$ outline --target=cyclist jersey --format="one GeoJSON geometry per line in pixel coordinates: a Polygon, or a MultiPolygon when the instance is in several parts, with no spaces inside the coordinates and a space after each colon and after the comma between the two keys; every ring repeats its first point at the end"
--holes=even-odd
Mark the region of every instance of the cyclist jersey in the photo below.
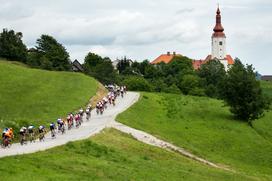
{"type": "Polygon", "coordinates": [[[55,125],[51,123],[50,126],[50,130],[54,130],[55,126],[55,125]]]}

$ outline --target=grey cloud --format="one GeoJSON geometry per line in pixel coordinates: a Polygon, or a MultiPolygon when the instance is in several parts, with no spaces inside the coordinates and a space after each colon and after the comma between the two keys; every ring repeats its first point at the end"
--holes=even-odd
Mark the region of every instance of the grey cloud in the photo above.
{"type": "MultiPolygon", "coordinates": [[[[210,53],[210,39],[215,20],[216,2],[212,1],[194,0],[139,0],[135,1],[119,0],[79,0],[75,1],[59,0],[49,0],[45,1],[39,0],[0,0],[0,29],[7,27],[24,33],[24,41],[29,47],[34,45],[37,38],[42,34],[49,34],[55,37],[66,46],[69,51],[72,58],[82,59],[88,51],[93,51],[112,58],[128,55],[133,59],[137,59],[141,60],[146,58],[151,59],[162,53],[169,51],[176,51],[193,58],[203,58],[210,53]]],[[[272,0],[221,0],[220,5],[222,10],[223,20],[223,24],[226,30],[227,40],[229,53],[240,58],[246,62],[254,63],[260,72],[268,73],[272,73],[267,67],[271,67],[272,65],[268,60],[270,56],[270,52],[267,47],[271,47],[272,37],[272,19],[270,18],[272,14],[272,0]],[[259,51],[255,53],[264,59],[261,64],[252,53],[254,49],[259,51]],[[265,67],[261,66],[267,64],[265,67]]]]}

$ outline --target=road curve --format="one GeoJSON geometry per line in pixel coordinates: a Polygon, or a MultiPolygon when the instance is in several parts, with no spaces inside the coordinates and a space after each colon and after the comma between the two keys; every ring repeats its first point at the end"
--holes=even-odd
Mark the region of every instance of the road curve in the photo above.
{"type": "Polygon", "coordinates": [[[103,115],[96,115],[95,111],[92,111],[91,120],[87,121],[84,116],[84,121],[82,125],[78,128],[73,128],[72,130],[66,131],[66,133],[62,135],[60,134],[57,135],[56,139],[51,139],[50,133],[45,136],[45,142],[36,141],[35,143],[29,143],[23,146],[18,143],[14,144],[9,148],[5,149],[0,148],[0,158],[3,157],[15,155],[19,155],[33,153],[40,151],[46,150],[58,146],[63,145],[71,141],[81,140],[89,138],[89,137],[98,133],[102,130],[107,127],[107,125],[114,121],[118,114],[124,111],[136,102],[139,98],[140,94],[133,92],[128,92],[123,98],[119,97],[116,101],[116,106],[109,105],[105,111],[103,115]]]}

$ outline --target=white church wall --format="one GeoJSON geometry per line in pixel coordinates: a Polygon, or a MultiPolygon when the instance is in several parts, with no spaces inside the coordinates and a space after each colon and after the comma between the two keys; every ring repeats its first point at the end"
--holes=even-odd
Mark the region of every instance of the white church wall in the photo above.
{"type": "Polygon", "coordinates": [[[212,37],[212,59],[216,58],[220,60],[225,59],[227,54],[226,51],[226,38],[224,37],[212,37]]]}

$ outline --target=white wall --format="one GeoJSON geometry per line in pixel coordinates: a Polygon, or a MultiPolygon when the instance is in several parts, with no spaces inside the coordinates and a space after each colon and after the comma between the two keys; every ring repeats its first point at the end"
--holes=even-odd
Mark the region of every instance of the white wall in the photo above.
{"type": "Polygon", "coordinates": [[[222,37],[212,37],[212,59],[216,58],[220,60],[223,59],[225,59],[227,54],[226,51],[226,38],[222,37]],[[220,45],[220,42],[222,42],[222,45],[220,45]]]}

